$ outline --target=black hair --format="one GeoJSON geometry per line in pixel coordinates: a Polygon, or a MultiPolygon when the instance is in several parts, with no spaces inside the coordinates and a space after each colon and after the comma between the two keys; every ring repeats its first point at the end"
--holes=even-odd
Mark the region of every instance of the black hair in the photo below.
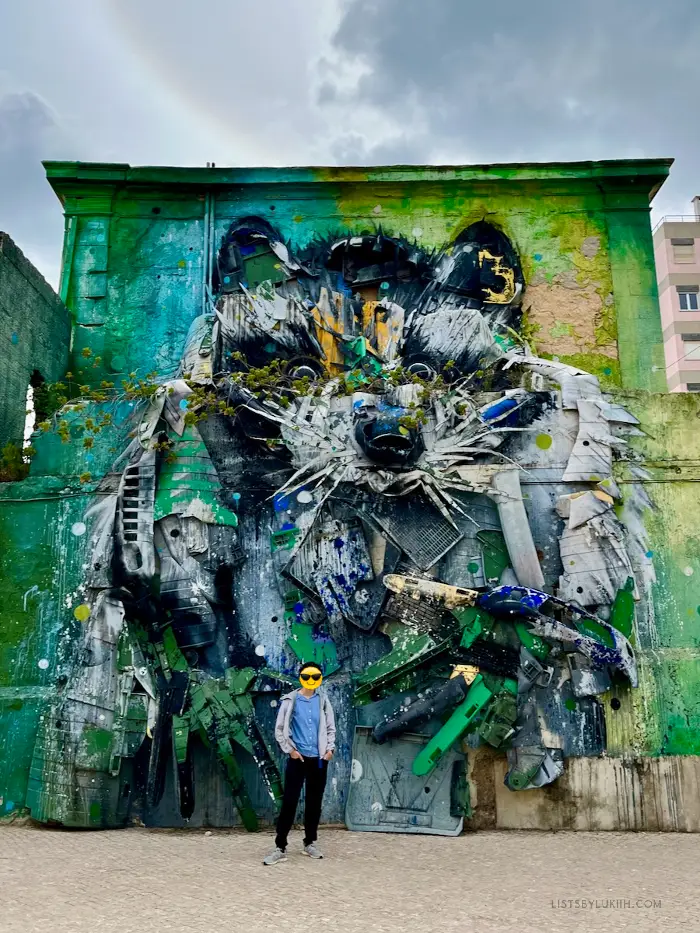
{"type": "Polygon", "coordinates": [[[308,668],[316,668],[323,673],[322,667],[319,663],[313,662],[306,662],[300,667],[299,671],[299,675],[308,668]]]}

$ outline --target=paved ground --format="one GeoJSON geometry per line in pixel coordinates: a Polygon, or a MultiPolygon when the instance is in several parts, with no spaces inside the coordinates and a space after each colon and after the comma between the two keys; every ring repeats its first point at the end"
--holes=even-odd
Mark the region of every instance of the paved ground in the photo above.
{"type": "Polygon", "coordinates": [[[395,933],[432,931],[550,933],[633,930],[637,933],[700,930],[700,836],[642,834],[482,833],[453,838],[351,833],[338,830],[321,833],[327,858],[317,863],[300,855],[300,834],[293,834],[288,862],[268,868],[260,864],[272,838],[231,832],[125,830],[99,833],[58,831],[31,827],[0,827],[0,933],[185,933],[327,933],[395,933]]]}

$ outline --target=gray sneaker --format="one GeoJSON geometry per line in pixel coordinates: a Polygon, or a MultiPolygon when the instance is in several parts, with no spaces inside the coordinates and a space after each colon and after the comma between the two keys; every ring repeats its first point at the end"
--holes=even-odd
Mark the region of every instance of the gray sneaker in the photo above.
{"type": "Polygon", "coordinates": [[[264,858],[263,863],[265,866],[273,865],[281,861],[286,860],[287,856],[285,851],[277,847],[268,855],[264,858]]]}
{"type": "Polygon", "coordinates": [[[303,848],[303,853],[314,859],[319,859],[323,858],[323,854],[320,849],[316,843],[311,843],[303,848]]]}

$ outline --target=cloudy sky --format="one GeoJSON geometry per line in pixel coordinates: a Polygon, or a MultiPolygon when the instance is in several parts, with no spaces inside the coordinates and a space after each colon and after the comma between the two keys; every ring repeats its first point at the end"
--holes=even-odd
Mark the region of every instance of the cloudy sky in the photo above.
{"type": "Polygon", "coordinates": [[[506,0],[491,4],[466,0],[104,0],[0,0],[0,223],[53,284],[57,282],[63,221],[59,204],[45,180],[40,160],[53,158],[127,162],[132,164],[221,165],[339,164],[419,162],[453,163],[674,156],[677,163],[655,203],[655,215],[690,212],[690,199],[700,192],[700,3],[696,0],[506,0]]]}

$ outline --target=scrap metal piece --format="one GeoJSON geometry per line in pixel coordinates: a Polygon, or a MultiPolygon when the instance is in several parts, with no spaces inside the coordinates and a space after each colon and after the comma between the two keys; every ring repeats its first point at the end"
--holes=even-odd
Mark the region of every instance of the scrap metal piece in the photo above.
{"type": "Polygon", "coordinates": [[[478,591],[457,587],[431,580],[397,574],[389,574],[384,577],[384,585],[390,590],[395,593],[409,596],[416,601],[425,600],[443,606],[447,609],[474,606],[479,595],[478,591]]]}
{"type": "Polygon", "coordinates": [[[538,746],[522,746],[509,748],[506,753],[509,767],[504,779],[504,783],[511,791],[518,791],[539,788],[556,780],[564,771],[563,752],[557,748],[547,748],[538,746]]]}
{"type": "Polygon", "coordinates": [[[448,836],[457,836],[462,830],[464,817],[471,815],[464,754],[452,749],[437,763],[428,780],[412,773],[411,766],[416,755],[426,744],[426,736],[406,733],[382,745],[377,745],[368,726],[356,726],[352,751],[352,764],[345,818],[348,829],[356,831],[414,833],[448,836]]]}
{"type": "Polygon", "coordinates": [[[568,653],[567,658],[570,672],[572,689],[576,698],[601,695],[611,688],[611,680],[607,671],[595,668],[588,658],[577,654],[568,653]]]}
{"type": "Polygon", "coordinates": [[[498,495],[496,499],[503,533],[512,567],[521,585],[540,589],[544,587],[545,582],[524,504],[520,483],[518,470],[510,469],[497,472],[492,476],[491,484],[498,495]]]}
{"type": "Polygon", "coordinates": [[[419,726],[451,709],[464,700],[469,690],[470,682],[462,674],[453,677],[441,686],[426,690],[411,703],[406,705],[402,700],[397,709],[374,727],[373,736],[376,741],[381,744],[389,739],[406,732],[417,732],[419,726]]]}
{"type": "Polygon", "coordinates": [[[480,673],[470,685],[467,696],[436,735],[432,737],[425,747],[418,754],[413,762],[412,769],[415,775],[428,775],[443,756],[451,747],[471,726],[480,712],[494,697],[496,690],[490,688],[480,673]]]}
{"type": "Polygon", "coordinates": [[[445,519],[434,505],[426,500],[416,496],[409,498],[383,497],[374,503],[371,513],[372,517],[386,533],[402,550],[420,570],[424,571],[435,565],[455,544],[463,538],[463,534],[445,519]]]}

